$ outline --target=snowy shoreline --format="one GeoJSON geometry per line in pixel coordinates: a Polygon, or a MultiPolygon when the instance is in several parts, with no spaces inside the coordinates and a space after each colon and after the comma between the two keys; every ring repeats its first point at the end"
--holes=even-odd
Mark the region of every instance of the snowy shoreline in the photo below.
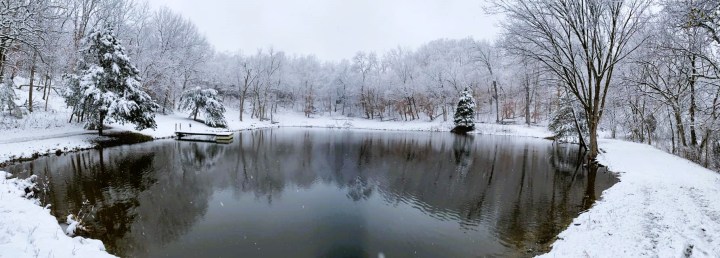
{"type": "MultiPolygon", "coordinates": [[[[154,140],[174,138],[175,124],[183,124],[187,129],[189,124],[192,131],[230,131],[234,132],[259,129],[290,127],[375,130],[384,131],[419,131],[450,132],[453,123],[437,121],[430,122],[424,121],[412,121],[406,122],[369,120],[361,118],[329,117],[322,116],[311,118],[306,118],[299,114],[281,115],[276,117],[277,122],[253,120],[239,121],[236,114],[228,112],[227,117],[235,117],[229,120],[227,129],[212,128],[198,122],[188,119],[184,114],[162,115],[157,115],[158,129],[134,130],[133,125],[111,125],[113,129],[106,130],[107,133],[130,132],[138,133],[152,137],[154,140]]],[[[60,132],[53,132],[49,134],[45,131],[27,132],[7,132],[10,136],[0,140],[0,168],[12,163],[28,161],[44,156],[62,153],[68,153],[92,149],[98,146],[93,142],[99,138],[95,131],[84,130],[80,127],[62,128],[60,132]]],[[[475,134],[525,136],[526,137],[545,138],[552,135],[545,127],[520,125],[505,125],[478,123],[475,134]]]]}
{"type": "Polygon", "coordinates": [[[576,217],[569,227],[559,234],[550,252],[539,257],[720,257],[720,192],[720,174],[687,160],[668,153],[649,145],[618,140],[602,139],[598,145],[603,152],[598,158],[599,162],[618,175],[620,181],[605,191],[590,209],[576,217]]]}
{"type": "Polygon", "coordinates": [[[0,171],[0,213],[3,217],[0,221],[0,257],[114,257],[106,252],[104,245],[101,241],[80,237],[72,237],[66,236],[54,216],[50,215],[50,210],[40,206],[38,201],[25,193],[25,189],[33,185],[32,179],[9,179],[9,173],[0,171]]]}

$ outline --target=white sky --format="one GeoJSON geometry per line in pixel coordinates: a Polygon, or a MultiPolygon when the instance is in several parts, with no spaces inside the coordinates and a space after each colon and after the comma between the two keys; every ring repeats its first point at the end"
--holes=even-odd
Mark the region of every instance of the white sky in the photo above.
{"type": "Polygon", "coordinates": [[[314,54],[321,59],[334,60],[351,57],[358,51],[375,51],[380,53],[398,46],[415,48],[429,41],[440,38],[460,39],[470,36],[476,39],[494,40],[499,33],[497,25],[498,18],[485,14],[481,6],[484,1],[474,0],[148,0],[153,7],[167,6],[192,20],[217,51],[234,51],[253,52],[257,49],[270,46],[290,54],[314,54]]]}

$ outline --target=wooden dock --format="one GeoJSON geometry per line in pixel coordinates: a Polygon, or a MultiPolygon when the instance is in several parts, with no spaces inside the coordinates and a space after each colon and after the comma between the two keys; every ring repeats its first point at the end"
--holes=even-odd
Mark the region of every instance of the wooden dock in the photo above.
{"type": "Polygon", "coordinates": [[[193,132],[181,131],[177,131],[175,132],[176,136],[176,139],[181,140],[182,140],[183,137],[188,136],[209,136],[213,137],[214,141],[220,143],[228,143],[233,141],[233,137],[234,133],[232,132],[193,132]]]}

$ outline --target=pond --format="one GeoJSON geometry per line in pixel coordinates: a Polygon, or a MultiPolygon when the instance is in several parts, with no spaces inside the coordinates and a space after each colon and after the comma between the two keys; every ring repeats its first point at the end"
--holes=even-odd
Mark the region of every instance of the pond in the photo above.
{"type": "Polygon", "coordinates": [[[53,214],[62,222],[68,214],[84,211],[88,237],[102,240],[111,253],[125,257],[424,257],[531,256],[547,250],[548,244],[581,212],[589,208],[601,192],[617,182],[616,177],[605,171],[589,171],[579,166],[576,146],[551,144],[548,140],[502,136],[458,136],[448,133],[359,131],[332,129],[283,128],[238,132],[233,143],[227,144],[165,140],[47,157],[5,168],[22,176],[39,175],[46,193],[40,199],[51,206],[53,214]]]}

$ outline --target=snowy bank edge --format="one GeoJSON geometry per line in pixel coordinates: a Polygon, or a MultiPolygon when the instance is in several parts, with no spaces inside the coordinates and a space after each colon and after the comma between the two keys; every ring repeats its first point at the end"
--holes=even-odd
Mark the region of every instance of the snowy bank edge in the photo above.
{"type": "Polygon", "coordinates": [[[31,179],[9,179],[10,174],[0,170],[0,213],[2,213],[2,220],[0,220],[0,250],[2,250],[2,256],[13,257],[116,257],[109,254],[101,241],[87,238],[66,236],[54,216],[51,215],[49,209],[40,206],[38,201],[25,193],[25,188],[35,186],[31,179]]]}
{"type": "MultiPolygon", "coordinates": [[[[600,163],[607,166],[609,171],[617,175],[620,181],[611,187],[603,191],[591,208],[577,216],[569,226],[558,235],[550,251],[536,257],[654,257],[658,256],[679,257],[717,257],[720,253],[720,246],[712,240],[720,238],[720,214],[715,221],[698,214],[698,206],[688,205],[691,200],[677,193],[684,188],[697,190],[701,197],[720,196],[720,174],[687,160],[646,144],[601,138],[600,143],[601,153],[597,158],[600,163]]],[[[720,202],[706,202],[704,209],[711,211],[720,211],[720,202]]]]}

